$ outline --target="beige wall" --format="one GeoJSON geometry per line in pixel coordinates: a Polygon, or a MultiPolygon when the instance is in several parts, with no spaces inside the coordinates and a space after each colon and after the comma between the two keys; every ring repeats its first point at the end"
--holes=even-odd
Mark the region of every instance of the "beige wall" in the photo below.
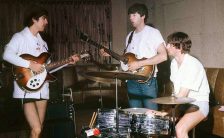
{"type": "MultiPolygon", "coordinates": [[[[123,50],[125,45],[125,38],[127,33],[126,12],[126,1],[124,0],[112,0],[112,47],[113,51],[118,53],[119,54],[123,54],[123,50]]],[[[114,60],[112,60],[116,63],[118,61],[114,60]]]]}
{"type": "Polygon", "coordinates": [[[169,34],[175,31],[183,31],[189,34],[193,42],[193,45],[191,51],[192,55],[193,55],[201,60],[205,67],[224,67],[224,61],[223,63],[224,55],[224,10],[223,8],[224,4],[224,0],[156,0],[156,10],[158,19],[163,23],[160,23],[164,38],[169,34]]]}
{"type": "Polygon", "coordinates": [[[193,42],[193,45],[191,50],[191,54],[198,58],[203,63],[205,67],[224,67],[224,61],[223,63],[224,55],[224,0],[112,0],[112,11],[113,43],[112,43],[114,51],[122,52],[123,50],[125,36],[130,29],[127,18],[127,8],[135,2],[139,2],[144,3],[149,7],[150,11],[150,17],[149,22],[152,22],[161,32],[166,40],[167,35],[175,31],[183,31],[189,34],[193,42]]]}

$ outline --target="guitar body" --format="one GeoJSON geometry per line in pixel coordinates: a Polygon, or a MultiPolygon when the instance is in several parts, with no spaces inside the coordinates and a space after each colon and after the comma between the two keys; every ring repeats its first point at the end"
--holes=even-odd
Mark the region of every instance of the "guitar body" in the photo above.
{"type": "MultiPolygon", "coordinates": [[[[55,81],[56,79],[53,75],[49,74],[46,70],[42,73],[38,74],[33,73],[31,69],[17,66],[14,66],[13,69],[13,75],[17,83],[22,89],[27,91],[30,92],[34,92],[42,87],[42,86],[46,80],[51,81],[55,81]]],[[[50,54],[45,52],[41,54],[38,57],[34,57],[34,56],[27,54],[23,54],[19,56],[27,60],[34,61],[36,62],[44,65],[50,57],[50,54]]]]}
{"type": "Polygon", "coordinates": [[[125,65],[122,61],[121,63],[121,67],[123,71],[130,72],[136,75],[140,75],[145,77],[149,79],[143,80],[138,80],[138,82],[143,83],[149,80],[152,76],[154,72],[154,65],[147,65],[140,68],[135,71],[129,71],[128,68],[128,64],[133,63],[131,62],[144,60],[147,58],[137,59],[135,54],[131,53],[127,53],[123,55],[125,56],[124,57],[128,59],[128,63],[126,64],[125,65]]]}

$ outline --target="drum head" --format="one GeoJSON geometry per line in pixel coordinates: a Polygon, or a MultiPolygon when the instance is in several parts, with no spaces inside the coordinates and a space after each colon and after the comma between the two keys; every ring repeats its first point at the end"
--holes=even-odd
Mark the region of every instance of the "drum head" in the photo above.
{"type": "Polygon", "coordinates": [[[146,108],[125,108],[127,109],[122,109],[124,112],[132,114],[144,114],[148,111],[150,110],[146,108]]]}

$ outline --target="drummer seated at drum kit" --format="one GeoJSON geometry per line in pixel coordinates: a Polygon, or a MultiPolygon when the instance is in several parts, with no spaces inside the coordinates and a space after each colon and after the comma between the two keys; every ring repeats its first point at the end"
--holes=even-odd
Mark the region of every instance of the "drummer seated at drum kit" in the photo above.
{"type": "MultiPolygon", "coordinates": [[[[171,74],[170,79],[173,83],[174,88],[174,92],[171,97],[173,96],[176,100],[183,98],[190,98],[195,100],[191,104],[198,107],[198,110],[191,112],[187,112],[180,118],[175,127],[176,137],[179,138],[188,138],[188,132],[192,129],[203,120],[207,117],[209,110],[209,95],[210,91],[206,73],[203,66],[199,60],[189,54],[191,46],[192,46],[192,42],[187,34],[182,32],[176,32],[169,35],[167,39],[167,44],[166,48],[169,56],[173,57],[171,63],[171,74]]],[[[148,114],[151,114],[149,110],[148,114]]],[[[157,103],[159,103],[158,101],[157,99],[157,103]]],[[[166,102],[172,102],[171,101],[166,102]]],[[[178,110],[178,108],[175,109],[178,110]]]]}

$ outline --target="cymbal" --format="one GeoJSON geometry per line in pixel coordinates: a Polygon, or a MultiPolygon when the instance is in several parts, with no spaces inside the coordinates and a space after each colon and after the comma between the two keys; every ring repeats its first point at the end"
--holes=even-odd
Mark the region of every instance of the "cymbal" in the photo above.
{"type": "Polygon", "coordinates": [[[99,77],[103,78],[116,79],[116,78],[122,80],[144,80],[148,79],[144,76],[134,74],[129,72],[113,71],[101,71],[99,72],[86,72],[87,77],[88,76],[99,77]]]}
{"type": "Polygon", "coordinates": [[[170,96],[168,97],[162,97],[150,100],[152,102],[160,104],[166,104],[171,105],[180,104],[184,104],[192,102],[196,101],[194,100],[196,99],[185,97],[180,97],[170,96]]]}
{"type": "Polygon", "coordinates": [[[107,79],[109,78],[105,79],[107,78],[95,77],[84,74],[81,75],[87,79],[97,82],[102,83],[106,83],[115,84],[116,83],[114,79],[107,79]]]}

